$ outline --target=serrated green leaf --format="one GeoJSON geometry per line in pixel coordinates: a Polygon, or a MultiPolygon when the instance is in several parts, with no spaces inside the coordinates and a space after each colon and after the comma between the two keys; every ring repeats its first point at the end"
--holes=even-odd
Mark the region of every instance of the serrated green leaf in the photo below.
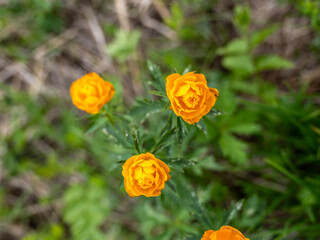
{"type": "Polygon", "coordinates": [[[167,98],[167,94],[164,92],[157,91],[151,90],[149,92],[154,95],[162,97],[167,98]]]}
{"type": "Polygon", "coordinates": [[[137,154],[141,154],[140,144],[139,142],[137,129],[133,127],[131,129],[131,133],[133,144],[134,149],[137,154]]]}
{"type": "Polygon", "coordinates": [[[94,122],[85,132],[84,134],[89,134],[94,132],[106,125],[108,121],[107,118],[99,117],[101,118],[99,118],[96,120],[94,122]]]}
{"type": "Polygon", "coordinates": [[[240,212],[243,206],[244,200],[245,199],[243,199],[239,201],[234,204],[233,205],[229,212],[226,216],[225,221],[224,219],[222,225],[229,225],[232,220],[236,217],[236,214],[240,212]]]}
{"type": "Polygon", "coordinates": [[[160,81],[158,82],[162,81],[162,77],[159,67],[154,64],[154,63],[149,60],[147,60],[147,64],[149,71],[154,79],[157,81],[160,81]]]}
{"type": "Polygon", "coordinates": [[[183,139],[183,131],[181,121],[179,117],[176,117],[176,123],[177,129],[176,134],[178,142],[180,145],[181,146],[183,139]]]}
{"type": "Polygon", "coordinates": [[[161,113],[165,105],[166,104],[162,101],[153,101],[146,99],[142,100],[138,100],[135,102],[135,106],[131,108],[129,112],[125,115],[127,119],[133,122],[138,121],[139,124],[141,124],[150,116],[157,113],[161,113]]]}
{"type": "Polygon", "coordinates": [[[171,103],[169,100],[165,105],[162,111],[163,112],[165,112],[168,108],[169,110],[169,108],[171,104],[171,103]]]}
{"type": "Polygon", "coordinates": [[[173,128],[164,133],[159,140],[150,150],[151,153],[155,153],[160,150],[159,149],[160,147],[162,148],[168,144],[169,143],[165,141],[168,141],[171,136],[175,133],[176,129],[176,127],[173,128]]]}
{"type": "Polygon", "coordinates": [[[195,123],[195,126],[207,136],[208,136],[208,133],[207,128],[203,120],[201,119],[199,122],[195,123]]]}
{"type": "Polygon", "coordinates": [[[103,236],[102,232],[99,229],[100,224],[106,219],[110,210],[108,205],[106,201],[106,189],[95,181],[93,178],[92,181],[72,186],[68,188],[64,195],[64,201],[65,205],[63,213],[63,217],[66,222],[70,224],[72,236],[76,239],[83,240],[89,239],[102,240],[101,236],[103,236]]]}
{"type": "Polygon", "coordinates": [[[132,146],[132,145],[127,138],[125,138],[123,134],[116,126],[106,125],[102,128],[102,132],[109,137],[110,140],[112,140],[126,148],[131,148],[132,146]]]}
{"type": "Polygon", "coordinates": [[[210,112],[205,116],[217,116],[225,114],[223,112],[216,109],[211,109],[210,112]]]}
{"type": "Polygon", "coordinates": [[[220,136],[219,140],[219,144],[224,155],[230,158],[231,161],[237,164],[243,165],[247,164],[247,156],[246,152],[247,144],[228,133],[226,132],[220,136]]]}
{"type": "Polygon", "coordinates": [[[190,185],[185,183],[181,176],[175,176],[174,180],[171,179],[172,183],[175,187],[173,189],[179,196],[181,200],[182,204],[183,203],[192,210],[197,217],[198,219],[204,226],[209,227],[211,226],[211,222],[206,211],[205,211],[198,198],[195,192],[191,189],[190,185]]]}
{"type": "Polygon", "coordinates": [[[181,158],[177,157],[175,158],[162,158],[163,161],[169,164],[178,165],[182,166],[183,167],[190,167],[195,165],[196,163],[196,162],[187,158],[181,158]]]}
{"type": "Polygon", "coordinates": [[[157,90],[161,92],[165,92],[165,82],[163,78],[159,67],[154,64],[154,63],[149,60],[147,60],[147,66],[151,75],[153,79],[153,81],[151,83],[157,90]]]}
{"type": "Polygon", "coordinates": [[[169,141],[165,142],[158,145],[153,149],[152,153],[155,154],[168,146],[174,143],[173,142],[172,140],[169,141]]]}
{"type": "Polygon", "coordinates": [[[106,49],[109,54],[120,62],[123,62],[127,60],[136,49],[138,45],[141,34],[139,31],[135,30],[130,32],[126,32],[122,30],[120,30],[116,32],[116,34],[115,38],[109,45],[108,43],[107,49],[106,49]],[[127,40],[130,39],[130,41],[127,40]]]}

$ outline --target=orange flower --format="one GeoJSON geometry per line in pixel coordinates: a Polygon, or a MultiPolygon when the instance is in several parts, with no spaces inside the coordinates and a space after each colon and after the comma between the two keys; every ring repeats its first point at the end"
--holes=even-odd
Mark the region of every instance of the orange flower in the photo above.
{"type": "Polygon", "coordinates": [[[214,88],[210,88],[207,86],[207,82],[203,74],[195,74],[194,72],[190,72],[184,75],[176,73],[169,75],[166,79],[166,89],[167,95],[171,103],[171,108],[177,116],[181,116],[184,120],[190,124],[193,124],[200,121],[201,118],[209,112],[214,105],[216,101],[219,94],[218,90],[214,88]]]}
{"type": "Polygon", "coordinates": [[[126,190],[130,197],[134,197],[138,196],[143,195],[147,197],[153,197],[161,195],[161,190],[164,189],[165,183],[171,178],[170,174],[169,176],[170,168],[162,161],[158,159],[151,153],[147,152],[146,154],[135,155],[126,160],[123,166],[122,174],[124,178],[124,185],[126,190]]]}
{"type": "Polygon", "coordinates": [[[206,231],[202,237],[201,240],[251,240],[245,237],[240,231],[230,226],[222,226],[219,231],[210,230],[206,231]]]}
{"type": "Polygon", "coordinates": [[[115,93],[115,90],[111,82],[105,81],[97,74],[92,72],[85,75],[71,84],[70,92],[73,104],[78,108],[89,113],[94,114],[98,113],[101,108],[107,103],[111,100],[115,93]]]}

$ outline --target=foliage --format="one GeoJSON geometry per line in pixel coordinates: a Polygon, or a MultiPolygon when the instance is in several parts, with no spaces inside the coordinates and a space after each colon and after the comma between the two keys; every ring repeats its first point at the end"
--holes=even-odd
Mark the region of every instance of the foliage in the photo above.
{"type": "Polygon", "coordinates": [[[301,12],[309,17],[311,21],[311,26],[317,30],[318,31],[320,31],[320,10],[319,12],[320,5],[318,1],[309,0],[305,1],[303,1],[299,0],[299,1],[294,2],[295,5],[301,12]]]}
{"type": "Polygon", "coordinates": [[[13,34],[8,34],[3,40],[0,35],[1,45],[0,50],[9,56],[21,60],[28,60],[30,56],[30,52],[45,41],[50,36],[58,33],[63,29],[64,23],[61,16],[61,1],[59,0],[50,1],[32,0],[27,0],[22,2],[17,0],[12,0],[6,5],[0,7],[0,27],[4,29],[8,29],[11,31],[21,24],[21,29],[13,34]]]}
{"type": "Polygon", "coordinates": [[[76,185],[71,187],[65,192],[64,197],[65,204],[64,217],[65,221],[71,226],[71,232],[75,239],[83,240],[87,239],[91,239],[96,240],[104,239],[104,234],[97,228],[102,224],[104,220],[108,215],[108,199],[105,191],[103,187],[103,182],[99,179],[93,179],[86,184],[82,185],[76,185]]]}
{"type": "MultiPolygon", "coordinates": [[[[0,89],[0,119],[7,125],[0,149],[1,165],[4,169],[0,189],[0,238],[6,237],[12,226],[23,226],[26,231],[22,240],[98,239],[161,240],[173,239],[200,240],[204,230],[215,229],[228,224],[238,228],[251,239],[318,239],[320,235],[320,178],[319,174],[320,142],[319,94],[310,92],[311,86],[307,84],[293,88],[289,85],[284,89],[268,80],[268,74],[295,69],[297,65],[275,53],[261,54],[259,49],[266,39],[277,31],[281,23],[270,25],[262,29],[253,30],[251,11],[249,5],[233,4],[233,13],[218,12],[221,1],[204,1],[180,0],[170,5],[161,24],[178,34],[176,42],[163,45],[167,41],[135,24],[131,32],[126,32],[113,26],[114,38],[110,39],[106,51],[116,63],[122,66],[139,54],[140,47],[149,60],[139,62],[145,92],[137,97],[127,107],[122,99],[126,91],[113,79],[117,92],[113,100],[98,114],[79,118],[80,113],[63,98],[39,95],[35,96],[1,82],[0,89]],[[189,125],[171,111],[165,91],[165,76],[175,71],[181,74],[193,70],[204,73],[210,87],[218,88],[220,95],[213,110],[197,124],[189,125]],[[159,198],[138,197],[130,200],[125,191],[121,174],[123,162],[132,155],[147,151],[152,152],[170,167],[172,176],[159,198]]],[[[27,16],[26,24],[31,27],[16,36],[8,36],[3,40],[0,51],[14,59],[29,60],[31,51],[51,35],[58,33],[65,27],[61,1],[49,1],[45,4],[35,0],[21,3],[14,1],[0,8],[0,25],[4,28],[11,24],[10,18],[27,16]]],[[[309,18],[313,29],[318,32],[318,10],[316,1],[291,1],[293,5],[309,18]]]]}
{"type": "Polygon", "coordinates": [[[120,62],[123,62],[129,58],[136,49],[140,38],[140,34],[138,31],[126,32],[119,30],[116,34],[115,39],[108,45],[107,50],[109,54],[120,62]],[[130,39],[130,41],[127,40],[130,39]]]}

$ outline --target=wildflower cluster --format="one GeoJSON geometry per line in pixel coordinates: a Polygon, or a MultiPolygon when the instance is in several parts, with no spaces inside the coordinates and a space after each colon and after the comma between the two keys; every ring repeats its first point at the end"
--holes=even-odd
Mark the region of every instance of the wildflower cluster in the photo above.
{"type": "MultiPolygon", "coordinates": [[[[210,112],[218,97],[219,93],[217,89],[208,87],[205,75],[189,72],[183,75],[176,73],[167,76],[165,86],[167,98],[170,102],[170,109],[174,112],[177,117],[181,117],[185,122],[192,125],[199,122],[201,118],[210,112]]],[[[142,153],[138,151],[137,155],[132,156],[125,161],[122,167],[122,175],[124,179],[124,186],[126,191],[130,197],[144,196],[149,197],[155,197],[161,195],[161,192],[165,187],[166,182],[170,180],[171,176],[169,174],[171,170],[167,164],[159,159],[151,152],[142,153]]],[[[70,90],[72,101],[77,108],[91,114],[96,114],[100,112],[104,105],[112,99],[115,93],[115,89],[111,82],[105,81],[95,73],[89,73],[72,83],[70,90]]],[[[223,226],[219,231],[209,230],[204,233],[201,240],[249,240],[238,230],[229,226],[223,226]]]]}

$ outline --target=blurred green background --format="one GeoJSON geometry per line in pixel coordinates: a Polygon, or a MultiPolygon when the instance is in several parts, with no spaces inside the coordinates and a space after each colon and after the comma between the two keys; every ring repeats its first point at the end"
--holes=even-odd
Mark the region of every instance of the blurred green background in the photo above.
{"type": "Polygon", "coordinates": [[[217,229],[226,224],[236,227],[252,240],[291,239],[320,240],[320,2],[316,0],[136,0],[47,0],[0,0],[0,240],[61,240],[65,239],[84,240],[142,239],[151,240],[199,240],[206,229],[217,229]],[[146,150],[160,139],[172,112],[161,112],[166,101],[150,95],[148,90],[157,88],[155,82],[174,72],[182,73],[186,70],[204,73],[210,87],[218,88],[220,95],[213,112],[195,126],[185,126],[182,121],[181,143],[177,144],[173,137],[166,139],[171,146],[165,146],[157,153],[160,158],[181,156],[189,160],[169,164],[175,179],[159,198],[128,198],[122,185],[121,166],[117,161],[126,159],[131,153],[126,147],[126,139],[118,137],[126,133],[126,125],[118,125],[118,132],[109,129],[105,118],[91,117],[73,107],[69,94],[70,83],[88,72],[96,72],[115,85],[117,92],[112,102],[118,114],[115,119],[123,117],[137,127],[142,147],[146,150]]]}

